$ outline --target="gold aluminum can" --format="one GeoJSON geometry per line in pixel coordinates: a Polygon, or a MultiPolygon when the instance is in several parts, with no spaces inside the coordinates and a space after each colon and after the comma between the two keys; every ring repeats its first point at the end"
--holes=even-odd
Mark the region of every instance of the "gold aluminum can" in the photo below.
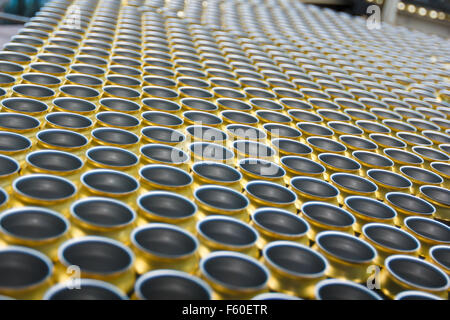
{"type": "Polygon", "coordinates": [[[93,196],[97,196],[113,198],[117,200],[121,201],[130,205],[132,209],[135,209],[136,205],[137,192],[139,188],[139,183],[136,179],[129,175],[120,171],[105,169],[94,169],[96,170],[91,170],[84,173],[80,176],[81,185],[78,197],[80,199],[93,196]]]}
{"type": "Polygon", "coordinates": [[[362,229],[362,238],[373,246],[377,251],[377,256],[374,262],[379,266],[383,267],[386,258],[395,254],[407,254],[413,256],[418,256],[418,251],[420,247],[419,241],[413,236],[407,232],[398,228],[380,223],[368,223],[362,229]]]}
{"type": "Polygon", "coordinates": [[[411,166],[404,166],[400,168],[400,172],[408,179],[413,183],[412,190],[412,194],[419,194],[421,187],[425,185],[435,186],[438,187],[443,184],[444,181],[441,176],[429,170],[411,166]]]}
{"type": "Polygon", "coordinates": [[[96,114],[95,119],[96,119],[95,124],[97,128],[105,127],[118,128],[137,134],[139,134],[140,121],[135,117],[131,115],[125,113],[119,112],[103,111],[96,114]]]}
{"type": "Polygon", "coordinates": [[[257,247],[261,250],[269,243],[279,240],[284,240],[301,244],[308,245],[309,241],[307,235],[310,228],[309,224],[302,218],[288,211],[275,208],[259,208],[251,214],[251,220],[250,225],[254,227],[258,231],[259,235],[257,242],[257,247]]]}
{"type": "Polygon", "coordinates": [[[129,244],[129,236],[132,230],[135,226],[136,214],[129,206],[119,201],[113,199],[97,197],[89,197],[73,202],[70,208],[71,236],[75,238],[92,235],[107,237],[121,242],[125,244],[129,244]]]}
{"type": "MultiPolygon", "coordinates": [[[[241,183],[243,188],[249,182],[253,180],[263,180],[279,184],[283,186],[285,185],[284,180],[285,173],[286,173],[284,169],[273,162],[261,159],[251,158],[245,158],[240,160],[238,164],[239,171],[242,173],[243,178],[241,183]]],[[[242,191],[240,187],[238,191],[242,191]]]]}
{"type": "Polygon", "coordinates": [[[144,127],[141,131],[141,138],[143,143],[147,143],[149,144],[153,143],[160,144],[164,144],[180,148],[181,149],[185,149],[186,139],[185,135],[179,131],[172,128],[168,128],[163,126],[150,126],[144,127]]]}
{"type": "Polygon", "coordinates": [[[368,223],[374,223],[378,222],[387,225],[394,225],[394,221],[397,215],[397,213],[393,208],[386,204],[373,198],[358,196],[350,196],[345,199],[343,208],[349,212],[355,217],[356,221],[353,227],[355,233],[361,233],[364,225],[368,223]]]}
{"type": "Polygon", "coordinates": [[[6,156],[0,155],[0,169],[1,167],[0,176],[0,188],[8,189],[14,180],[19,176],[19,172],[21,168],[20,164],[14,159],[10,157],[6,156]]]}
{"type": "Polygon", "coordinates": [[[368,289],[366,286],[351,281],[335,279],[328,279],[320,281],[316,286],[315,289],[315,298],[318,300],[382,300],[382,298],[373,290],[368,289]]]}
{"type": "Polygon", "coordinates": [[[295,177],[291,179],[290,184],[291,189],[296,193],[297,197],[296,207],[300,210],[303,204],[312,201],[320,201],[325,202],[331,204],[338,205],[338,200],[340,192],[336,187],[329,183],[325,181],[318,179],[310,177],[295,177]]]}
{"type": "Polygon", "coordinates": [[[60,176],[69,180],[77,186],[79,186],[79,179],[84,167],[83,161],[78,157],[70,153],[56,150],[43,150],[41,151],[36,151],[29,153],[26,157],[24,166],[21,175],[36,174],[47,174],[56,176],[60,176]]]}
{"type": "Polygon", "coordinates": [[[6,244],[11,245],[28,247],[41,252],[53,261],[57,261],[57,255],[58,247],[65,241],[69,239],[69,230],[70,226],[69,221],[58,213],[44,208],[34,207],[24,207],[22,208],[16,208],[4,211],[0,216],[0,236],[6,244]]]}
{"type": "Polygon", "coordinates": [[[299,176],[308,176],[318,178],[322,177],[326,170],[324,166],[319,163],[303,157],[295,156],[285,156],[280,159],[280,165],[284,168],[286,172],[285,181],[286,185],[290,183],[290,179],[299,176]]]}
{"type": "Polygon", "coordinates": [[[320,232],[330,230],[342,231],[344,233],[353,234],[352,226],[354,225],[355,219],[352,214],[341,208],[335,205],[332,205],[325,202],[315,201],[311,201],[303,204],[300,209],[302,217],[307,221],[310,226],[308,237],[311,241],[315,241],[320,232]]]}
{"type": "Polygon", "coordinates": [[[425,200],[416,196],[410,194],[399,192],[390,192],[385,195],[385,199],[386,203],[392,207],[397,211],[397,215],[394,221],[397,226],[402,226],[404,222],[404,219],[410,216],[418,216],[430,218],[435,214],[435,208],[432,204],[425,200]]]}
{"type": "Polygon", "coordinates": [[[26,114],[27,115],[35,118],[42,123],[45,115],[49,109],[48,104],[42,101],[36,99],[17,97],[10,98],[4,99],[1,102],[1,108],[2,112],[6,112],[26,114]]]}
{"type": "Polygon", "coordinates": [[[289,189],[285,187],[275,183],[262,180],[255,180],[247,183],[244,188],[244,195],[250,200],[250,204],[248,210],[252,212],[257,209],[263,207],[275,207],[296,213],[297,213],[296,203],[297,201],[297,195],[289,189]]]}
{"type": "Polygon", "coordinates": [[[97,106],[93,103],[87,100],[83,99],[68,97],[58,97],[52,101],[52,111],[68,112],[75,113],[82,115],[91,119],[91,121],[95,121],[95,114],[97,111],[97,106]]]}
{"type": "Polygon", "coordinates": [[[344,205],[345,199],[350,196],[356,195],[370,197],[374,197],[378,188],[376,184],[360,176],[352,174],[340,173],[335,173],[330,176],[330,180],[331,184],[339,190],[338,201],[340,205],[344,205]]]}
{"type": "Polygon", "coordinates": [[[450,242],[446,236],[448,232],[449,227],[441,222],[432,219],[421,217],[416,217],[412,216],[414,217],[409,217],[404,220],[403,228],[409,232],[413,235],[420,241],[421,245],[419,252],[421,256],[425,257],[429,257],[429,252],[430,248],[436,245],[448,245],[450,242]]]}
{"type": "Polygon", "coordinates": [[[409,166],[422,167],[424,163],[423,159],[413,153],[403,150],[392,148],[387,148],[383,150],[383,155],[387,156],[390,159],[394,162],[393,171],[396,173],[401,173],[400,168],[403,166],[409,166]]]}
{"type": "Polygon", "coordinates": [[[136,255],[135,271],[139,274],[143,274],[151,270],[160,269],[173,269],[183,271],[192,274],[196,272],[198,265],[198,240],[191,234],[183,229],[169,224],[161,223],[151,223],[134,229],[130,236],[133,249],[136,255]]]}
{"type": "Polygon", "coordinates": [[[378,189],[376,193],[377,199],[383,201],[387,193],[396,191],[410,193],[412,185],[411,181],[403,176],[393,172],[385,170],[377,169],[371,169],[367,171],[367,175],[368,179],[377,185],[378,189]]]}
{"type": "Polygon", "coordinates": [[[91,135],[91,146],[109,146],[127,149],[128,150],[136,154],[138,153],[139,149],[139,145],[140,137],[133,133],[123,129],[115,128],[103,127],[92,130],[91,135]]]}
{"type": "Polygon", "coordinates": [[[438,245],[432,247],[429,252],[429,257],[426,259],[430,262],[434,264],[447,274],[447,276],[450,276],[450,267],[446,261],[447,257],[448,259],[450,249],[449,246],[443,245],[438,245]]]}
{"type": "Polygon", "coordinates": [[[24,136],[32,141],[35,141],[35,134],[39,131],[41,123],[39,120],[34,117],[23,114],[5,112],[0,114],[0,131],[7,131],[19,134],[24,136]]]}
{"type": "Polygon", "coordinates": [[[418,290],[428,292],[446,299],[447,296],[447,290],[449,286],[448,276],[438,268],[429,262],[417,258],[404,255],[393,255],[386,259],[385,266],[381,272],[381,290],[388,297],[393,298],[399,293],[406,290],[418,290]],[[427,278],[423,278],[423,274],[427,274],[427,278]]]}
{"type": "Polygon", "coordinates": [[[274,291],[294,295],[303,298],[314,298],[314,289],[317,283],[325,278],[325,274],[328,267],[328,262],[322,255],[306,246],[288,241],[275,241],[265,246],[262,252],[262,261],[270,272],[269,288],[274,291]]]}
{"type": "Polygon", "coordinates": [[[47,174],[30,174],[18,178],[12,183],[11,206],[14,207],[19,207],[34,206],[45,207],[55,211],[67,217],[69,213],[67,205],[74,200],[77,194],[77,189],[75,185],[67,179],[47,174]]]}
{"type": "Polygon", "coordinates": [[[80,133],[87,137],[88,137],[90,133],[94,126],[94,122],[89,118],[75,113],[61,112],[51,112],[46,115],[44,124],[43,129],[62,129],[69,130],[80,133]]]}
{"type": "Polygon", "coordinates": [[[325,180],[330,181],[331,174],[338,173],[345,173],[356,174],[361,170],[361,165],[356,161],[350,158],[344,157],[346,156],[330,153],[321,153],[318,157],[318,161],[322,166],[326,168],[326,172],[324,172],[324,176],[325,180]]]}
{"type": "Polygon", "coordinates": [[[424,186],[421,186],[419,190],[420,191],[419,195],[434,206],[436,210],[434,214],[434,218],[442,221],[446,222],[450,221],[450,205],[448,200],[450,192],[449,189],[439,187],[437,186],[428,185],[424,186]]]}
{"type": "Polygon", "coordinates": [[[210,285],[213,290],[213,299],[231,299],[235,300],[240,299],[249,299],[258,294],[263,293],[268,291],[269,272],[266,267],[255,259],[241,253],[225,251],[217,251],[209,254],[200,261],[200,276],[210,285]]]}
{"type": "Polygon", "coordinates": [[[79,287],[74,290],[74,284],[72,280],[64,283],[60,283],[53,286],[45,293],[43,300],[128,300],[128,297],[116,287],[107,282],[91,279],[79,279],[79,287]]]}
{"type": "Polygon", "coordinates": [[[326,273],[329,277],[354,281],[364,283],[368,277],[367,268],[374,263],[377,253],[373,246],[365,241],[342,232],[330,231],[323,231],[316,238],[316,243],[313,248],[317,249],[329,261],[329,267],[326,273]]]}
{"type": "Polygon", "coordinates": [[[194,198],[195,202],[198,207],[197,219],[200,220],[207,216],[217,214],[230,216],[246,222],[249,220],[248,212],[249,202],[246,196],[233,189],[226,187],[210,185],[204,185],[194,190],[194,198]]]}
{"type": "Polygon", "coordinates": [[[152,191],[142,195],[137,199],[138,225],[140,226],[149,223],[165,223],[177,226],[193,233],[195,232],[197,206],[188,198],[173,192],[163,191],[152,191]]]}
{"type": "Polygon", "coordinates": [[[2,263],[2,270],[3,280],[0,284],[0,294],[16,299],[31,300],[40,300],[48,289],[53,283],[52,275],[54,270],[53,264],[48,257],[36,250],[18,246],[10,246],[0,249],[0,256],[2,263]]]}
{"type": "Polygon", "coordinates": [[[140,148],[141,162],[144,164],[156,164],[171,165],[187,171],[188,170],[189,156],[185,152],[178,148],[173,147],[162,144],[155,144],[154,143],[145,145],[140,148]]]}
{"type": "Polygon", "coordinates": [[[93,236],[88,236],[69,240],[59,246],[58,255],[58,261],[55,268],[55,278],[61,283],[70,280],[74,272],[78,273],[82,278],[86,278],[100,280],[107,282],[115,286],[124,293],[130,292],[133,287],[135,280],[135,276],[133,268],[135,257],[131,250],[120,242],[105,237],[93,236]]]}
{"type": "Polygon", "coordinates": [[[394,162],[387,157],[374,152],[360,151],[353,151],[352,156],[356,161],[360,163],[362,173],[366,175],[368,170],[373,169],[391,170],[394,166],[394,162]]]}
{"type": "Polygon", "coordinates": [[[424,168],[430,170],[431,168],[431,163],[434,162],[438,161],[449,162],[450,160],[450,156],[441,151],[438,150],[433,148],[428,147],[424,147],[416,146],[412,148],[413,153],[424,159],[424,168]]]}
{"type": "Polygon", "coordinates": [[[184,196],[189,197],[192,195],[193,180],[191,175],[184,170],[172,165],[158,164],[151,164],[143,167],[139,170],[139,180],[141,184],[140,194],[142,194],[152,190],[164,190],[176,192],[184,196]]]}
{"type": "Polygon", "coordinates": [[[271,147],[275,150],[276,154],[276,160],[280,161],[282,157],[287,156],[298,156],[302,157],[311,158],[313,150],[307,145],[293,139],[277,138],[279,139],[271,139],[271,147]]]}
{"type": "Polygon", "coordinates": [[[86,151],[86,170],[101,169],[117,170],[130,175],[136,178],[138,177],[139,158],[135,154],[128,150],[122,148],[105,146],[100,146],[96,147],[92,147],[86,151]]]}
{"type": "Polygon", "coordinates": [[[148,272],[140,277],[136,282],[133,297],[133,299],[142,300],[163,300],[176,299],[199,300],[211,300],[213,294],[210,286],[206,282],[199,278],[188,273],[180,271],[166,269],[168,270],[156,270],[148,272]],[[180,286],[184,289],[180,290],[180,286]]]}
{"type": "Polygon", "coordinates": [[[196,235],[200,243],[199,251],[200,257],[205,257],[211,252],[224,250],[238,252],[257,258],[259,257],[259,252],[256,245],[259,235],[255,229],[240,220],[233,218],[219,215],[215,216],[213,215],[205,218],[198,222],[196,228],[196,235]]]}
{"type": "Polygon", "coordinates": [[[194,181],[192,185],[192,190],[195,190],[199,187],[205,184],[210,184],[219,185],[233,189],[239,192],[243,191],[242,190],[241,181],[243,181],[243,175],[237,170],[231,166],[217,162],[200,161],[202,162],[197,162],[192,165],[191,168],[194,181]]]}
{"type": "Polygon", "coordinates": [[[39,132],[36,136],[37,141],[36,143],[35,150],[43,150],[50,149],[68,152],[74,154],[84,160],[84,154],[89,144],[89,139],[83,135],[69,130],[57,129],[47,129],[39,132]]]}
{"type": "Polygon", "coordinates": [[[31,101],[39,101],[43,106],[39,106],[39,109],[35,111],[31,111],[39,118],[46,112],[48,108],[48,104],[56,97],[56,92],[53,90],[44,86],[32,84],[19,84],[11,87],[12,93],[10,99],[18,99],[21,101],[31,103],[31,101]],[[42,107],[46,105],[46,108],[42,107]]]}

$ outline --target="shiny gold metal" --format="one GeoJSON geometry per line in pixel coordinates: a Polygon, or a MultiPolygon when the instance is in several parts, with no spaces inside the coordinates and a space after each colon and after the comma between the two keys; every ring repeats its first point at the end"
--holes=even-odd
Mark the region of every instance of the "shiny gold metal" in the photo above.
{"type": "Polygon", "coordinates": [[[199,252],[200,257],[205,257],[211,252],[223,250],[238,252],[257,258],[259,257],[259,252],[256,245],[259,235],[253,228],[240,220],[234,218],[223,216],[216,216],[212,215],[203,219],[197,223],[196,231],[196,235],[200,243],[199,252]]]}
{"type": "Polygon", "coordinates": [[[69,130],[74,131],[88,137],[94,126],[94,122],[89,118],[75,113],[63,112],[51,112],[46,115],[44,124],[43,129],[58,129],[69,130]]]}
{"type": "Polygon", "coordinates": [[[386,204],[382,202],[372,198],[359,196],[350,196],[345,199],[343,208],[349,212],[354,216],[356,220],[353,228],[355,232],[361,233],[364,225],[368,223],[375,222],[382,223],[388,225],[393,225],[397,214],[395,210],[386,204]]]}
{"type": "Polygon", "coordinates": [[[277,207],[297,214],[296,202],[297,200],[297,195],[292,191],[285,187],[275,183],[262,180],[255,180],[247,183],[244,188],[244,193],[250,201],[249,212],[252,212],[258,208],[263,207],[277,207]]]}
{"type": "Polygon", "coordinates": [[[297,156],[285,156],[280,159],[281,166],[285,169],[286,173],[285,180],[286,184],[290,184],[290,179],[295,177],[305,175],[303,176],[308,176],[317,178],[321,178],[325,172],[325,167],[319,163],[318,163],[306,158],[297,156]]]}
{"type": "Polygon", "coordinates": [[[136,281],[134,291],[133,298],[140,300],[182,299],[193,300],[211,300],[213,294],[209,285],[201,279],[188,273],[175,270],[154,270],[143,275],[136,281]]]}
{"type": "Polygon", "coordinates": [[[102,127],[119,128],[137,134],[139,133],[140,120],[135,117],[126,113],[107,111],[96,113],[95,120],[96,127],[102,127]]]}
{"type": "Polygon", "coordinates": [[[25,160],[25,164],[21,173],[23,175],[38,173],[60,176],[69,180],[77,186],[79,185],[79,179],[84,166],[83,161],[78,157],[70,153],[56,150],[50,150],[35,151],[28,154],[25,160]]]}
{"type": "Polygon", "coordinates": [[[340,205],[344,205],[345,199],[350,196],[356,195],[370,197],[374,197],[378,188],[376,184],[364,178],[357,175],[352,174],[340,173],[335,173],[330,176],[330,180],[331,184],[339,190],[338,201],[340,205]]]}
{"type": "Polygon", "coordinates": [[[397,215],[394,221],[397,226],[402,226],[406,217],[411,216],[420,216],[430,218],[434,215],[435,211],[434,206],[427,201],[423,199],[413,195],[405,193],[399,192],[390,192],[385,195],[385,201],[397,211],[397,215]]]}
{"type": "Polygon", "coordinates": [[[368,289],[366,286],[350,281],[344,280],[330,279],[319,281],[319,283],[315,286],[315,298],[318,300],[382,300],[382,298],[373,290],[368,289]]]}
{"type": "Polygon", "coordinates": [[[325,180],[330,181],[331,174],[343,172],[346,173],[350,173],[357,174],[361,168],[360,164],[354,160],[341,155],[330,153],[321,153],[318,157],[318,161],[322,166],[326,168],[326,172],[324,172],[324,176],[325,180]]]}
{"type": "Polygon", "coordinates": [[[450,276],[450,266],[447,259],[448,259],[450,252],[450,247],[445,245],[438,245],[430,248],[429,255],[429,256],[427,260],[434,264],[447,274],[447,276],[450,276]]]}
{"type": "Polygon", "coordinates": [[[79,279],[79,287],[77,290],[73,290],[73,285],[70,281],[52,286],[44,295],[43,300],[128,300],[128,297],[116,287],[107,282],[91,279],[79,279]]]}
{"type": "Polygon", "coordinates": [[[405,254],[413,256],[418,256],[418,251],[420,247],[419,241],[413,236],[407,232],[398,228],[381,223],[368,223],[362,229],[362,238],[369,243],[374,246],[377,252],[377,256],[374,261],[378,266],[383,267],[386,258],[395,254],[405,254]]]}
{"type": "Polygon", "coordinates": [[[413,194],[419,194],[421,186],[427,185],[436,186],[438,187],[443,184],[444,180],[441,176],[431,171],[424,169],[416,167],[410,166],[404,166],[400,167],[400,171],[406,178],[410,180],[413,184],[412,190],[413,194]]]}
{"type": "Polygon", "coordinates": [[[257,242],[257,247],[262,250],[268,243],[279,240],[284,240],[306,245],[309,243],[307,235],[310,228],[308,223],[303,219],[296,215],[295,215],[288,211],[274,208],[261,208],[254,211],[251,215],[251,220],[250,225],[254,227],[258,231],[259,235],[257,242]]]}
{"type": "Polygon", "coordinates": [[[403,291],[398,294],[395,296],[395,300],[443,300],[443,299],[437,296],[423,291],[413,290],[409,290],[407,291],[403,291]]]}
{"type": "Polygon", "coordinates": [[[201,278],[205,280],[210,285],[213,290],[213,299],[249,299],[258,294],[268,291],[269,272],[266,267],[255,259],[241,253],[228,252],[224,251],[220,251],[209,254],[201,260],[199,270],[201,278]]]}
{"type": "Polygon", "coordinates": [[[18,178],[12,183],[11,206],[16,207],[36,206],[49,208],[67,217],[69,213],[67,205],[76,197],[77,189],[75,185],[67,179],[52,175],[46,174],[30,174],[18,178]]]}
{"type": "Polygon", "coordinates": [[[0,114],[0,131],[7,131],[19,134],[33,141],[35,140],[35,134],[39,131],[41,123],[37,118],[23,114],[15,113],[11,113],[5,112],[0,114]]]}
{"type": "Polygon", "coordinates": [[[394,162],[393,171],[396,173],[402,173],[400,169],[403,166],[409,166],[422,167],[425,161],[419,156],[413,153],[404,150],[393,148],[387,148],[383,150],[383,155],[387,156],[390,159],[394,162]]]}
{"type": "Polygon", "coordinates": [[[44,208],[32,207],[25,207],[21,208],[17,208],[4,211],[0,216],[0,236],[3,241],[9,245],[25,246],[39,251],[49,257],[52,261],[56,261],[58,248],[63,242],[69,239],[69,229],[70,225],[67,219],[66,219],[58,213],[44,208]]]}
{"type": "Polygon", "coordinates": [[[89,118],[93,121],[95,120],[95,114],[97,110],[97,106],[93,103],[89,101],[83,99],[63,97],[59,97],[52,101],[52,107],[53,105],[52,111],[58,111],[76,113],[85,116],[89,118]]]}
{"type": "Polygon", "coordinates": [[[270,279],[268,285],[271,290],[293,295],[304,298],[313,298],[315,285],[321,280],[325,279],[325,273],[328,267],[328,262],[321,254],[311,249],[306,246],[288,241],[275,241],[265,246],[262,252],[263,262],[270,272],[270,279]]]}
{"type": "Polygon", "coordinates": [[[132,247],[136,255],[135,271],[140,275],[152,270],[159,269],[173,269],[183,271],[191,274],[195,274],[198,264],[198,246],[198,240],[188,232],[178,227],[169,224],[161,223],[151,223],[134,229],[131,235],[131,239],[132,247]]]}
{"type": "Polygon", "coordinates": [[[117,240],[125,244],[129,244],[129,236],[135,225],[136,215],[132,209],[122,202],[112,199],[97,197],[90,197],[76,201],[71,205],[70,212],[71,229],[70,232],[72,237],[76,238],[90,235],[94,235],[106,237],[117,240]]]}
{"type": "Polygon", "coordinates": [[[47,113],[49,108],[47,103],[35,99],[25,98],[21,98],[13,97],[11,98],[3,99],[1,102],[1,108],[2,112],[22,113],[33,117],[42,122],[46,113],[47,113]]]}
{"type": "Polygon", "coordinates": [[[88,147],[89,141],[84,135],[69,130],[57,129],[47,129],[39,132],[36,136],[37,141],[36,144],[36,150],[43,150],[50,149],[68,152],[73,154],[83,159],[85,151],[88,147]]]}
{"type": "Polygon", "coordinates": [[[53,265],[51,261],[48,257],[36,250],[27,248],[20,246],[9,246],[4,248],[0,248],[0,259],[2,266],[2,280],[0,283],[0,294],[16,299],[33,300],[38,300],[42,299],[45,293],[52,284],[53,265]]]}
{"type": "Polygon", "coordinates": [[[431,169],[431,163],[434,162],[438,161],[449,162],[450,160],[450,156],[441,151],[438,150],[433,148],[427,147],[414,146],[412,149],[413,153],[420,157],[424,160],[424,165],[425,169],[431,169]]]}
{"type": "Polygon", "coordinates": [[[225,215],[237,218],[238,219],[247,222],[249,219],[248,213],[249,201],[246,196],[230,188],[219,186],[209,185],[205,185],[195,189],[194,194],[195,203],[197,204],[198,208],[197,219],[200,220],[207,216],[217,214],[225,215]]]}
{"type": "Polygon", "coordinates": [[[421,245],[419,252],[421,256],[428,257],[430,248],[436,245],[448,245],[450,242],[446,236],[449,230],[449,227],[443,223],[437,221],[429,218],[419,217],[411,217],[405,218],[403,228],[409,232],[413,235],[420,241],[421,245]]]}
{"type": "Polygon", "coordinates": [[[97,169],[106,169],[117,170],[128,174],[133,176],[137,178],[138,172],[139,159],[136,155],[129,151],[125,149],[114,147],[104,146],[100,146],[91,148],[86,151],[86,167],[88,170],[97,169]]]}
{"type": "MultiPolygon", "coordinates": [[[[0,208],[2,211],[6,209],[8,205],[9,200],[9,196],[7,192],[2,188],[0,188],[0,208]]],[[[3,244],[0,240],[0,246],[3,246],[3,244]]]]}
{"type": "Polygon", "coordinates": [[[109,283],[115,286],[124,293],[128,292],[133,288],[135,277],[133,266],[136,258],[131,250],[120,242],[105,237],[93,236],[88,236],[69,240],[59,246],[58,255],[58,262],[55,268],[55,276],[58,282],[70,281],[74,267],[76,265],[81,277],[85,278],[101,280],[109,283]]]}
{"type": "Polygon", "coordinates": [[[0,188],[9,188],[13,181],[19,176],[19,172],[21,168],[20,164],[14,159],[10,157],[6,156],[0,155],[0,188]]]}
{"type": "Polygon", "coordinates": [[[241,183],[244,183],[243,176],[239,171],[232,167],[228,165],[217,162],[200,161],[193,164],[191,167],[192,172],[194,181],[192,185],[192,191],[204,184],[209,184],[220,185],[226,187],[231,188],[239,192],[243,191],[241,183]]]}
{"type": "Polygon", "coordinates": [[[410,193],[412,185],[411,181],[399,174],[390,171],[379,169],[371,169],[367,171],[367,175],[368,179],[377,185],[378,189],[376,192],[376,196],[378,200],[384,200],[387,193],[394,191],[399,191],[403,192],[410,193]]]}
{"type": "Polygon", "coordinates": [[[335,230],[353,234],[353,230],[352,227],[355,222],[355,219],[352,214],[343,209],[339,208],[338,206],[329,204],[325,202],[315,201],[311,201],[303,204],[300,209],[302,217],[309,223],[310,227],[308,234],[308,238],[314,242],[320,232],[328,230],[335,230]]]}
{"type": "Polygon", "coordinates": [[[393,255],[386,259],[385,266],[381,272],[381,290],[388,297],[393,298],[399,293],[406,290],[418,290],[428,292],[446,299],[447,296],[447,290],[449,286],[448,276],[438,268],[432,264],[421,259],[404,255],[393,255]],[[424,273],[428,276],[423,277],[424,273]]]}
{"type": "Polygon", "coordinates": [[[107,169],[94,169],[96,170],[91,170],[84,173],[80,176],[81,185],[78,197],[83,198],[94,196],[97,196],[113,198],[127,203],[134,209],[136,206],[137,191],[140,185],[136,179],[129,175],[120,171],[107,169]]]}
{"type": "Polygon", "coordinates": [[[424,199],[430,203],[434,206],[436,210],[434,213],[434,218],[442,221],[446,222],[450,221],[450,206],[449,197],[450,193],[449,189],[436,186],[429,185],[425,185],[420,187],[419,192],[419,196],[424,199]]]}
{"type": "Polygon", "coordinates": [[[374,263],[377,253],[371,244],[354,236],[342,232],[330,231],[325,231],[318,234],[316,238],[316,243],[313,248],[315,248],[329,261],[329,267],[326,272],[327,276],[335,278],[349,280],[364,283],[368,277],[367,268],[374,263]]]}

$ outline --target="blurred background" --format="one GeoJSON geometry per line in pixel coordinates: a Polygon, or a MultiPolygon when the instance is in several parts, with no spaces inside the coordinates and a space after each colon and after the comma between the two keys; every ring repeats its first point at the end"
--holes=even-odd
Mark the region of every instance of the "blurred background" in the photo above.
{"type": "MultiPolygon", "coordinates": [[[[307,3],[332,8],[338,11],[342,11],[350,13],[354,15],[367,16],[369,7],[376,4],[381,10],[381,19],[392,24],[402,25],[412,29],[416,29],[426,33],[439,35],[446,38],[450,38],[450,0],[298,0],[307,3]]],[[[0,0],[0,46],[7,42],[11,36],[15,34],[30,17],[32,17],[47,0],[0,0]]]]}

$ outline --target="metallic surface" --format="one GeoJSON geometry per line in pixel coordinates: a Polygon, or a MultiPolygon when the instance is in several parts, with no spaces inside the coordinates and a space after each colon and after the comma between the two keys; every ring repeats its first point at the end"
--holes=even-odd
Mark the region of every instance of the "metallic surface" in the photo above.
{"type": "Polygon", "coordinates": [[[224,0],[52,0],[0,50],[0,295],[20,299],[290,299],[369,299],[448,298],[450,229],[449,68],[450,44],[447,40],[383,23],[382,29],[368,29],[365,20],[292,0],[257,1],[224,0]],[[368,287],[372,269],[382,286],[375,292],[368,287]],[[80,291],[70,291],[72,279],[82,278],[80,291]]]}

